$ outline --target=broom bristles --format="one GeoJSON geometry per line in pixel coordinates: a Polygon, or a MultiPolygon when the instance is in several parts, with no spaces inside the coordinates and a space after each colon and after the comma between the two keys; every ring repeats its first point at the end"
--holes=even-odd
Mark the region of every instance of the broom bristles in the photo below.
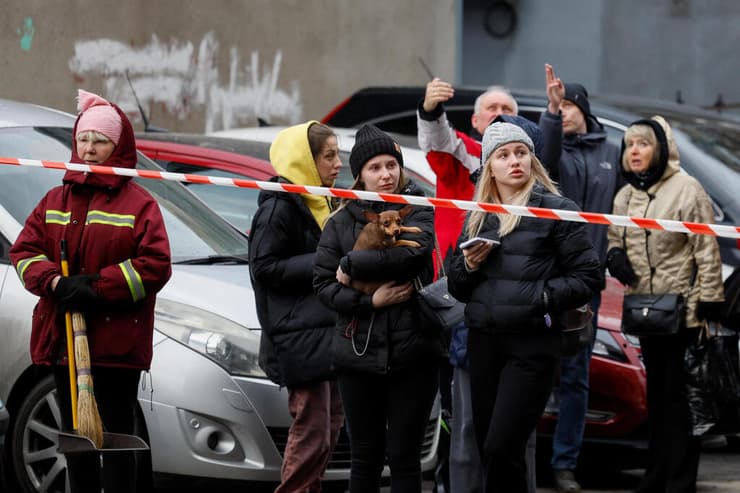
{"type": "Polygon", "coordinates": [[[74,332],[74,344],[77,373],[78,399],[78,433],[90,439],[98,449],[103,446],[103,426],[94,395],[93,380],[90,371],[91,366],[88,340],[86,334],[86,327],[83,315],[75,311],[72,315],[72,321],[74,332]]]}

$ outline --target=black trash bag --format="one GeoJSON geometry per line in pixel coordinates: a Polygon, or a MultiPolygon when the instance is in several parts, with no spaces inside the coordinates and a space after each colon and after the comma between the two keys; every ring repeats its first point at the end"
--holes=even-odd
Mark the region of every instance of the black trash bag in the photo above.
{"type": "Polygon", "coordinates": [[[709,350],[709,370],[711,378],[711,391],[714,396],[718,412],[718,421],[711,433],[726,434],[740,432],[740,368],[738,350],[738,333],[724,328],[713,329],[713,336],[707,342],[709,350]]]}
{"type": "Polygon", "coordinates": [[[698,340],[687,348],[685,356],[685,366],[687,373],[687,394],[693,436],[701,436],[711,431],[711,434],[726,434],[740,431],[740,368],[738,360],[738,334],[723,328],[716,326],[711,329],[712,337],[707,337],[707,331],[702,331],[698,340]]]}
{"type": "Polygon", "coordinates": [[[708,386],[710,381],[709,346],[705,337],[701,337],[696,341],[688,346],[685,353],[686,389],[691,429],[691,435],[696,437],[704,435],[717,423],[719,416],[717,405],[708,386]]]}

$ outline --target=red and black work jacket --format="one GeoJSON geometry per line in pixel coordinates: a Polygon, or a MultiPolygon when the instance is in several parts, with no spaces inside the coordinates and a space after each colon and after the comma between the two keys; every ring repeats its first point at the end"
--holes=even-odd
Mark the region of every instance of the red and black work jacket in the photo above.
{"type": "MultiPolygon", "coordinates": [[[[63,185],[50,190],[31,213],[10,252],[11,260],[25,288],[40,297],[33,313],[31,341],[31,356],[35,364],[47,365],[66,362],[64,319],[57,312],[57,300],[51,290],[51,281],[60,273],[60,240],[66,239],[71,274],[99,274],[100,278],[91,284],[103,301],[85,313],[92,365],[148,369],[152,358],[155,295],[165,285],[171,274],[170,247],[159,205],[148,192],[127,177],[70,171],[65,174],[63,185]]],[[[113,154],[103,165],[132,168],[136,165],[135,141],[132,127],[120,109],[114,106],[122,117],[124,130],[113,154]]],[[[82,162],[73,145],[72,162],[82,162]]]]}

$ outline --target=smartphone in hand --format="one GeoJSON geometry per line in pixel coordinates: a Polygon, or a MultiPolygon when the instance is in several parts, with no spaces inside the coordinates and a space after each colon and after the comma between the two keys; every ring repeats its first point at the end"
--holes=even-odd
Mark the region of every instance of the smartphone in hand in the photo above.
{"type": "Polygon", "coordinates": [[[494,247],[500,245],[500,241],[482,237],[475,237],[461,243],[460,246],[461,249],[466,249],[474,246],[481,243],[487,243],[493,245],[494,247]]]}

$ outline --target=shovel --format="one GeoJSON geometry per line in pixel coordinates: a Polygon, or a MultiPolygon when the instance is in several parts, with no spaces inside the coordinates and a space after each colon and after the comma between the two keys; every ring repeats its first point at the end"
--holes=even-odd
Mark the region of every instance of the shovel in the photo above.
{"type": "MultiPolygon", "coordinates": [[[[85,322],[81,313],[66,311],[65,322],[73,429],[72,433],[58,432],[58,451],[64,454],[96,452],[101,453],[148,450],[148,445],[138,436],[116,433],[102,432],[102,424],[94,397],[85,322]],[[80,361],[81,368],[77,368],[76,361],[80,361]],[[85,394],[79,395],[78,390],[85,394]]],[[[60,255],[62,275],[66,277],[69,273],[66,245],[66,240],[61,240],[60,255]]]]}

